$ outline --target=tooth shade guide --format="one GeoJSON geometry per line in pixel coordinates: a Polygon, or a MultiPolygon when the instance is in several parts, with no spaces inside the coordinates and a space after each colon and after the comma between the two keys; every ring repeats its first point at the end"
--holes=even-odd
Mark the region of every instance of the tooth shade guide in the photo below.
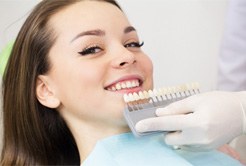
{"type": "MultiPolygon", "coordinates": [[[[147,95],[145,96],[143,92],[138,92],[140,93],[133,92],[135,93],[124,94],[124,96],[123,97],[125,102],[126,102],[129,109],[129,111],[139,110],[143,108],[143,106],[141,105],[148,103],[150,103],[149,99],[149,95],[147,95]]],[[[146,91],[145,93],[147,93],[146,91]]]]}
{"type": "MultiPolygon", "coordinates": [[[[127,104],[128,103],[133,106],[138,104],[140,105],[136,107],[142,107],[141,105],[148,103],[150,103],[154,106],[156,106],[160,105],[160,103],[164,101],[170,100],[172,101],[177,99],[186,97],[190,96],[194,94],[200,93],[199,88],[198,89],[199,85],[198,83],[194,83],[190,84],[186,84],[174,87],[161,88],[157,90],[157,89],[150,90],[146,91],[142,91],[126,94],[124,96],[124,100],[127,104]]],[[[133,109],[137,109],[137,110],[139,109],[135,108],[133,109]]]]}
{"type": "Polygon", "coordinates": [[[147,104],[152,103],[147,99],[143,99],[141,100],[128,102],[127,105],[130,109],[129,111],[134,111],[143,109],[144,105],[147,104]]]}
{"type": "Polygon", "coordinates": [[[162,131],[150,132],[140,133],[136,131],[135,126],[137,122],[144,119],[156,117],[155,113],[157,108],[161,108],[166,106],[176,101],[178,101],[190,96],[196,94],[200,92],[197,84],[185,84],[187,85],[183,85],[175,87],[171,87],[156,89],[141,92],[141,91],[135,94],[130,94],[126,95],[127,97],[124,95],[124,99],[128,106],[124,109],[123,113],[126,120],[133,134],[137,137],[138,137],[155,133],[164,132],[162,131]]]}

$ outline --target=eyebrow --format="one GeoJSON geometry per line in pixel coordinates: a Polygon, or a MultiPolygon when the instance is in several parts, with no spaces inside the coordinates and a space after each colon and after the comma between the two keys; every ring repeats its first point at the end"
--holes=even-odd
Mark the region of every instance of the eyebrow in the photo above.
{"type": "Polygon", "coordinates": [[[131,31],[136,31],[136,30],[133,26],[129,26],[125,28],[124,31],[125,35],[127,33],[133,32],[131,31]]]}
{"type": "MultiPolygon", "coordinates": [[[[94,29],[96,30],[90,30],[82,32],[77,35],[72,39],[70,43],[79,38],[85,36],[105,36],[106,32],[105,34],[105,31],[98,29],[94,29]]],[[[136,30],[133,26],[129,26],[125,28],[124,31],[125,34],[129,33],[133,31],[137,31],[136,30]]]]}

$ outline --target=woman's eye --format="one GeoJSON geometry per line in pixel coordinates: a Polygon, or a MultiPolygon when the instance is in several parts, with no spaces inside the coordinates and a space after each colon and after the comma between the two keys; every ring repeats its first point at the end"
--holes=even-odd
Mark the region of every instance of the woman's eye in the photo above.
{"type": "Polygon", "coordinates": [[[103,50],[98,46],[92,46],[94,47],[89,47],[84,49],[83,51],[79,52],[77,52],[83,56],[91,54],[95,54],[103,50]]]}
{"type": "Polygon", "coordinates": [[[128,43],[124,45],[126,48],[131,47],[135,47],[139,48],[143,46],[144,44],[144,42],[141,43],[137,42],[130,42],[132,43],[128,43]]]}

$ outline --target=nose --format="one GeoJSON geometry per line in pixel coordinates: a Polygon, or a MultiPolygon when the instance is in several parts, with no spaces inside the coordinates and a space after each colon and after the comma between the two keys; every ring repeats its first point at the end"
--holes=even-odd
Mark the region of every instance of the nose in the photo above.
{"type": "Polygon", "coordinates": [[[111,65],[113,66],[111,67],[118,68],[124,68],[128,67],[128,66],[133,64],[136,63],[136,58],[135,54],[128,50],[127,48],[123,47],[122,51],[118,51],[118,53],[116,53],[117,55],[112,61],[111,65]]]}

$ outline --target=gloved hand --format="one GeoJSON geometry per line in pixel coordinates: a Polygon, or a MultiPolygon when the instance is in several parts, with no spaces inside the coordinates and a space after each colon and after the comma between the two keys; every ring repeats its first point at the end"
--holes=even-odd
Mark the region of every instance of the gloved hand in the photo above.
{"type": "Polygon", "coordinates": [[[246,132],[246,92],[225,92],[216,91],[212,92],[209,92],[192,96],[177,102],[173,103],[166,107],[157,109],[156,113],[158,117],[143,120],[137,123],[135,127],[138,132],[154,131],[158,130],[165,131],[173,131],[165,135],[165,142],[170,145],[184,145],[180,147],[192,149],[193,150],[208,150],[216,148],[231,141],[234,138],[246,132]]]}

